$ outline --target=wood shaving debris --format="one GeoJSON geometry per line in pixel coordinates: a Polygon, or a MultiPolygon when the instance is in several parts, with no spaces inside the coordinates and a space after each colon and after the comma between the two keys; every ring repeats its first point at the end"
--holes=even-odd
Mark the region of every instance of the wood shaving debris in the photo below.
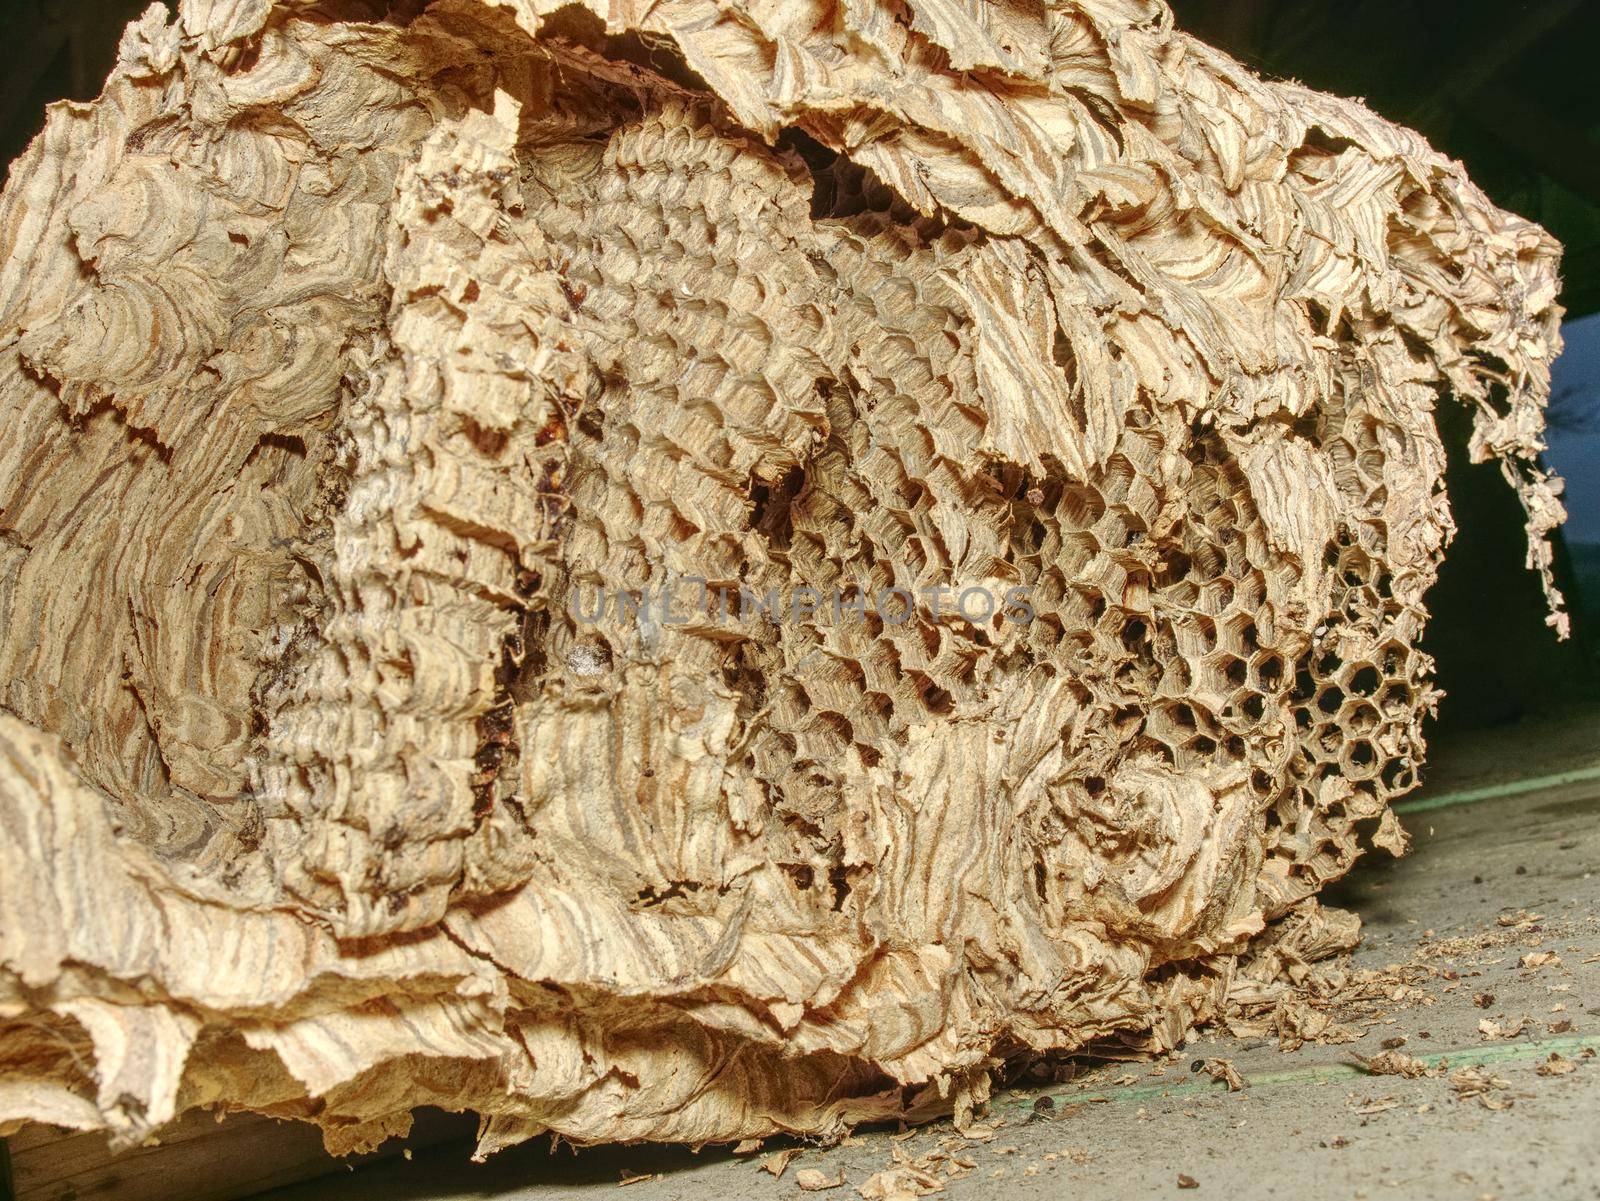
{"type": "Polygon", "coordinates": [[[1539,1075],[1549,1077],[1568,1075],[1576,1071],[1577,1065],[1575,1061],[1562,1057],[1559,1053],[1551,1052],[1547,1059],[1539,1064],[1536,1070],[1539,1075]]]}
{"type": "Polygon", "coordinates": [[[1396,1075],[1408,1079],[1414,1079],[1439,1073],[1420,1059],[1398,1051],[1389,1050],[1369,1058],[1358,1055],[1352,1057],[1369,1075],[1396,1075]]]}
{"type": "Polygon", "coordinates": [[[906,1201],[944,1191],[945,1184],[929,1173],[911,1166],[901,1166],[876,1173],[858,1186],[857,1191],[865,1201],[906,1201]]]}
{"type": "Polygon", "coordinates": [[[1225,1083],[1229,1092],[1242,1091],[1246,1086],[1246,1082],[1230,1060],[1223,1058],[1210,1058],[1205,1061],[1204,1070],[1214,1079],[1225,1083]]]}
{"type": "Polygon", "coordinates": [[[1390,1095],[1376,1100],[1367,1100],[1351,1106],[1352,1112],[1358,1115],[1368,1116],[1394,1109],[1399,1107],[1401,1103],[1395,1098],[1390,1095]]]}
{"type": "Polygon", "coordinates": [[[1487,1018],[1479,1020],[1478,1029],[1482,1037],[1487,1040],[1512,1039],[1519,1037],[1526,1031],[1527,1019],[1519,1016],[1504,1025],[1493,1019],[1487,1018]]]}
{"type": "Polygon", "coordinates": [[[1465,1067],[1449,1073],[1447,1080],[1459,1100],[1477,1099],[1484,1108],[1492,1110],[1503,1110],[1511,1108],[1514,1103],[1512,1098],[1500,1094],[1511,1087],[1510,1082],[1495,1076],[1485,1068],[1465,1067]]]}
{"type": "Polygon", "coordinates": [[[795,1182],[801,1190],[810,1192],[831,1190],[842,1186],[845,1182],[844,1170],[840,1169],[835,1175],[830,1176],[818,1169],[807,1168],[796,1170],[795,1182]]]}
{"type": "Polygon", "coordinates": [[[760,1169],[771,1174],[776,1178],[781,1178],[793,1159],[801,1153],[801,1148],[790,1147],[772,1153],[766,1156],[761,1160],[760,1169]]]}

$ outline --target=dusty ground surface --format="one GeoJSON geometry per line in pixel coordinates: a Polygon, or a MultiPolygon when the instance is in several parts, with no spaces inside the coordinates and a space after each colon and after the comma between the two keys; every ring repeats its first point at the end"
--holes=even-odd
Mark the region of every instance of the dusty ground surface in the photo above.
{"type": "Polygon", "coordinates": [[[1600,714],[1587,712],[1439,747],[1428,786],[1403,814],[1416,850],[1402,863],[1375,853],[1328,901],[1360,912],[1367,932],[1353,968],[1395,969],[1395,999],[1349,1007],[1338,1018],[1361,1037],[1354,1042],[1281,1051],[1276,1040],[1207,1037],[1165,1062],[1090,1066],[1077,1079],[1043,1089],[1006,1092],[991,1109],[984,1138],[962,1138],[947,1123],[909,1133],[863,1132],[846,1145],[828,1149],[775,1142],[750,1155],[641,1148],[574,1151],[538,1143],[472,1166],[463,1146],[450,1144],[258,1197],[256,1201],[506,1201],[610,1196],[627,1181],[625,1201],[701,1201],[706,1198],[859,1198],[874,1176],[906,1160],[929,1173],[950,1200],[1167,1195],[1320,1198],[1600,1198],[1600,1018],[1600,714]],[[1378,1056],[1386,1047],[1445,1074],[1415,1078],[1366,1074],[1357,1058],[1378,1056]],[[1245,1084],[1238,1092],[1194,1065],[1211,1057],[1230,1060],[1245,1084]],[[786,1145],[800,1148],[776,1180],[760,1164],[786,1145]]]}

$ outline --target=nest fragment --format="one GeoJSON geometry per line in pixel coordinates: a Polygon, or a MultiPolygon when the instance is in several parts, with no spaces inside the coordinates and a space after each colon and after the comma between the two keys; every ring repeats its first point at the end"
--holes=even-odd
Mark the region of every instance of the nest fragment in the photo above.
{"type": "Polygon", "coordinates": [[[971,1111],[1008,1059],[1106,1044],[1161,1051],[1219,1012],[1249,940],[1351,867],[1361,831],[1402,850],[1389,801],[1415,784],[1430,690],[1423,600],[1451,531],[1435,405],[1472,405],[1475,455],[1498,458],[1529,512],[1530,564],[1548,581],[1558,487],[1535,463],[1558,321],[1555,242],[1487,201],[1452,162],[1356,104],[1257,77],[1180,32],[1154,0],[594,4],[439,0],[403,23],[356,3],[189,0],[134,23],[99,102],[56,107],[0,198],[0,405],[8,434],[0,451],[0,1116],[143,1138],[200,1104],[305,1117],[341,1152],[379,1143],[425,1104],[480,1112],[486,1151],[550,1130],[574,1140],[734,1140],[786,1130],[828,1134],[865,1119],[971,1111]]]}

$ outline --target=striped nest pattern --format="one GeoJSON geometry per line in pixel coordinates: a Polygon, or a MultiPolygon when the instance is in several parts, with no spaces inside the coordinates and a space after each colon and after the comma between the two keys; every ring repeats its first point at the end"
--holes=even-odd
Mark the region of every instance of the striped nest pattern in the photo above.
{"type": "Polygon", "coordinates": [[[0,507],[0,1125],[34,1119],[139,1141],[196,1105],[315,1120],[335,1151],[373,1146],[426,1104],[480,1112],[485,1151],[552,1129],[571,1140],[728,1140],[788,1130],[829,1135],[865,1119],[971,1113],[1008,1064],[1092,1047],[1164,1051],[1222,1010],[1239,957],[1273,920],[1313,921],[1316,890],[1351,867],[1361,833],[1398,854],[1404,837],[1386,804],[1415,783],[1430,690],[1423,600],[1451,531],[1435,405],[1470,406],[1475,456],[1498,458],[1529,513],[1530,563],[1547,581],[1559,488],[1535,463],[1558,320],[1555,242],[1488,203],[1453,164],[1357,104],[1260,78],[1180,32],[1157,0],[693,0],[384,4],[189,0],[130,25],[101,99],[55,108],[0,199],[0,507]]]}

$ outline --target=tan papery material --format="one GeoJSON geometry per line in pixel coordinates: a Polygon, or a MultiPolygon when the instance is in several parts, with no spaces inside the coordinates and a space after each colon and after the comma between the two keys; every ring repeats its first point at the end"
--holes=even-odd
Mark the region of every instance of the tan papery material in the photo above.
{"type": "Polygon", "coordinates": [[[1548,581],[1559,488],[1535,463],[1558,324],[1555,242],[1487,201],[1454,164],[1357,104],[1259,78],[1179,31],[1158,1],[620,0],[612,6],[447,0],[383,21],[383,4],[189,0],[134,23],[99,101],[56,106],[0,199],[0,690],[0,1125],[39,1120],[140,1141],[195,1105],[315,1120],[336,1152],[372,1147],[427,1104],[481,1113],[485,1151],[549,1130],[574,1140],[734,1140],[786,1130],[831,1135],[860,1120],[972,1112],[1005,1062],[1099,1045],[1165,1050],[1214,1015],[1250,938],[1291,909],[1314,931],[1312,894],[1352,865],[1361,832],[1404,849],[1387,801],[1415,784],[1430,691],[1423,600],[1451,531],[1435,405],[1471,406],[1476,456],[1497,458],[1528,509],[1532,566],[1548,581]]]}

